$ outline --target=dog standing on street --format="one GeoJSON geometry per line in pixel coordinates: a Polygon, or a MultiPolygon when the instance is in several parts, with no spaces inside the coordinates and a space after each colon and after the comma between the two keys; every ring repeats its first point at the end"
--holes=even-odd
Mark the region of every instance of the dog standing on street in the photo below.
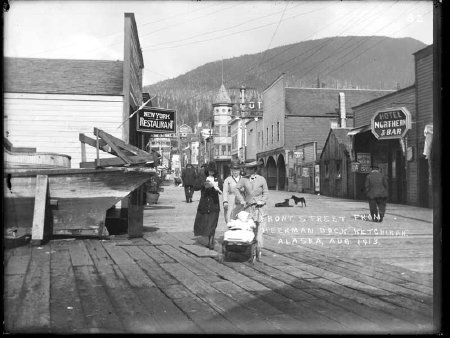
{"type": "Polygon", "coordinates": [[[304,204],[305,208],[306,206],[306,201],[304,197],[297,197],[293,195],[292,194],[291,199],[295,200],[294,201],[296,206],[300,201],[302,208],[304,204]]]}

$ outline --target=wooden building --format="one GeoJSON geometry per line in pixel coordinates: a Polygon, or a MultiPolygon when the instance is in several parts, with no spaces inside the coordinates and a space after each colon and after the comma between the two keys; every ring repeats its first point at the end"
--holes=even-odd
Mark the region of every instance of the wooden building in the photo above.
{"type": "Polygon", "coordinates": [[[413,54],[415,58],[415,75],[416,111],[417,111],[416,120],[415,132],[417,136],[415,141],[417,160],[417,197],[416,201],[418,205],[425,207],[431,207],[433,194],[432,189],[432,169],[431,171],[432,155],[433,123],[433,111],[434,107],[433,100],[433,44],[413,54]],[[429,149],[427,149],[426,143],[429,143],[429,149]],[[427,156],[427,151],[431,153],[427,156]]]}
{"type": "Polygon", "coordinates": [[[396,203],[408,203],[415,204],[417,199],[417,185],[406,183],[416,181],[417,173],[417,147],[415,146],[417,135],[415,128],[409,129],[404,137],[400,135],[395,135],[385,139],[378,139],[372,131],[371,122],[375,115],[382,111],[395,111],[401,108],[409,112],[411,119],[411,124],[415,125],[416,118],[415,87],[411,86],[378,99],[367,102],[354,108],[355,114],[355,129],[348,133],[352,138],[352,161],[356,162],[367,161],[367,165],[362,164],[353,174],[354,191],[348,197],[359,199],[365,199],[364,184],[366,175],[370,170],[370,165],[377,164],[382,172],[389,177],[389,202],[396,203]]]}
{"type": "MultiPolygon", "coordinates": [[[[297,146],[316,141],[316,157],[320,154],[331,127],[344,126],[353,127],[353,112],[351,108],[363,102],[382,96],[392,91],[380,90],[369,90],[322,88],[295,88],[286,86],[284,75],[280,75],[263,93],[264,108],[262,121],[256,130],[259,148],[257,159],[264,163],[263,172],[268,183],[269,189],[286,190],[295,190],[297,177],[289,177],[289,168],[293,168],[289,161],[297,146]]],[[[312,177],[316,178],[316,172],[311,172],[312,177]]]]}
{"type": "MultiPolygon", "coordinates": [[[[289,190],[306,193],[314,193],[319,190],[320,187],[316,184],[315,177],[316,173],[317,155],[317,142],[308,142],[308,143],[296,146],[294,151],[292,153],[293,160],[289,159],[289,173],[288,177],[289,181],[289,190]]],[[[288,154],[291,158],[291,153],[288,154]]]]}
{"type": "Polygon", "coordinates": [[[350,193],[353,193],[352,167],[350,153],[351,155],[351,140],[347,133],[352,129],[348,128],[329,129],[330,130],[323,149],[320,156],[320,191],[323,195],[342,198],[348,198],[350,193]]]}
{"type": "MultiPolygon", "coordinates": [[[[353,145],[355,153],[362,152],[369,153],[371,161],[381,165],[389,179],[390,187],[389,201],[395,203],[403,203],[425,207],[432,207],[432,183],[430,165],[432,157],[433,119],[433,44],[414,53],[415,61],[415,81],[414,85],[382,98],[354,107],[355,113],[355,125],[358,129],[349,133],[354,135],[353,145]],[[405,108],[411,114],[411,124],[409,130],[403,135],[394,136],[387,140],[381,140],[374,137],[374,127],[372,121],[378,110],[395,110],[395,109],[405,108]]],[[[361,191],[365,174],[355,173],[355,198],[363,198],[361,191]]]]}
{"type": "MultiPolygon", "coordinates": [[[[39,152],[49,152],[66,154],[71,157],[71,167],[78,167],[82,160],[79,137],[79,133],[92,134],[95,126],[108,133],[143,149],[148,140],[145,135],[136,133],[136,117],[128,118],[142,103],[142,71],[144,66],[134,14],[124,13],[124,61],[15,58],[4,58],[4,135],[15,147],[34,147],[39,152]]],[[[86,156],[88,160],[93,160],[96,156],[94,148],[88,147],[86,156]]],[[[109,156],[101,154],[103,158],[109,156]]]]}

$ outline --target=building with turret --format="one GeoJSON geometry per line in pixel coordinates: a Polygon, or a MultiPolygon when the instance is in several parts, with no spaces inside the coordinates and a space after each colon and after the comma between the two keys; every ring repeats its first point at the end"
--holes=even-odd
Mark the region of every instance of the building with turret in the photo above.
{"type": "Polygon", "coordinates": [[[228,122],[232,119],[232,110],[233,104],[224,85],[222,84],[212,105],[213,109],[213,134],[210,141],[211,143],[210,152],[211,150],[210,158],[216,162],[220,177],[223,179],[229,175],[229,165],[231,162],[231,129],[228,122]]]}

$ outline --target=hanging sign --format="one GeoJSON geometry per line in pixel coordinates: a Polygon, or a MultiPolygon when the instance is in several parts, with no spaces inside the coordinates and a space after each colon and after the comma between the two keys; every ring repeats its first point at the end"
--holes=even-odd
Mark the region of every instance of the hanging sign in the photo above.
{"type": "Polygon", "coordinates": [[[176,111],[162,108],[152,107],[145,107],[137,112],[137,131],[143,132],[154,133],[176,133],[176,123],[175,119],[176,115],[176,111]]]}
{"type": "Polygon", "coordinates": [[[384,110],[379,111],[372,117],[371,122],[371,130],[375,137],[380,140],[389,139],[400,139],[404,137],[409,129],[411,129],[411,115],[409,111],[404,107],[400,107],[398,108],[391,108],[384,110]]]}

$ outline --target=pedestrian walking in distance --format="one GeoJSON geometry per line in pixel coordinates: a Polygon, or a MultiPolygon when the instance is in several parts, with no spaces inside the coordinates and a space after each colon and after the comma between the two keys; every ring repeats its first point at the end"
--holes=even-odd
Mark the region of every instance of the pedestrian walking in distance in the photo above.
{"type": "MultiPolygon", "coordinates": [[[[263,176],[257,174],[259,163],[255,160],[247,160],[244,166],[247,176],[239,181],[236,185],[235,192],[237,199],[241,205],[250,205],[256,203],[260,207],[256,209],[256,205],[250,207],[245,210],[250,213],[250,214],[254,221],[259,223],[259,229],[256,236],[259,248],[263,248],[263,231],[266,227],[266,214],[267,216],[266,203],[269,191],[266,180],[263,176]],[[240,192],[243,187],[244,193],[240,192]]],[[[259,261],[259,256],[257,258],[259,261]]]]}
{"type": "Polygon", "coordinates": [[[194,236],[204,236],[208,237],[208,243],[207,247],[212,250],[214,249],[214,245],[215,243],[214,238],[220,212],[219,192],[215,187],[216,184],[220,190],[223,191],[223,184],[221,180],[218,176],[217,168],[215,162],[209,162],[205,169],[207,173],[207,177],[205,178],[201,192],[201,197],[198,205],[197,212],[194,224],[194,236]]]}
{"type": "Polygon", "coordinates": [[[231,163],[230,167],[231,175],[227,177],[224,181],[223,186],[223,196],[224,218],[227,224],[230,220],[231,212],[240,201],[237,201],[235,192],[234,192],[236,184],[241,180],[241,166],[239,161],[236,160],[231,163]]]}
{"type": "Polygon", "coordinates": [[[196,171],[192,164],[188,163],[185,169],[182,174],[182,178],[185,194],[187,204],[188,203],[192,203],[192,199],[194,191],[194,185],[197,175],[196,171]]]}
{"type": "Polygon", "coordinates": [[[374,165],[370,174],[367,175],[365,182],[365,186],[366,194],[369,200],[369,205],[371,217],[374,222],[382,222],[385,214],[387,198],[388,196],[388,181],[386,176],[380,172],[378,166],[374,165]]]}

